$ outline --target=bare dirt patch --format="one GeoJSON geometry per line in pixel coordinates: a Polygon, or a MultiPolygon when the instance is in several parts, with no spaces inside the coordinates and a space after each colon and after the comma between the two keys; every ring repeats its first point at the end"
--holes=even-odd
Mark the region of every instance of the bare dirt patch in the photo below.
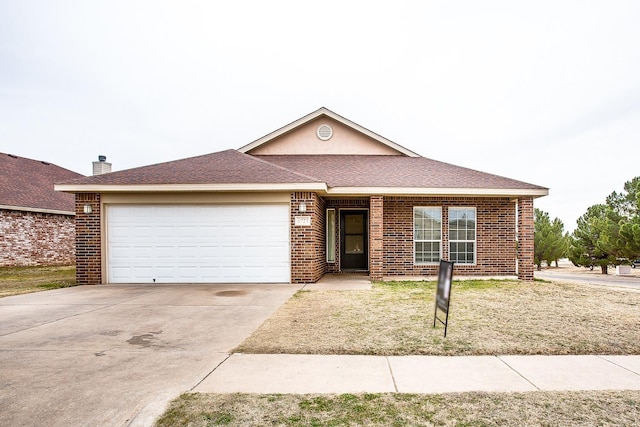
{"type": "Polygon", "coordinates": [[[172,402],[167,411],[157,422],[157,426],[187,425],[192,426],[228,425],[239,426],[271,425],[276,426],[326,426],[330,425],[405,426],[581,426],[589,425],[608,426],[640,425],[640,391],[595,392],[472,393],[426,395],[394,394],[292,395],[213,394],[184,394],[172,402]]]}
{"type": "Polygon", "coordinates": [[[393,282],[377,283],[371,291],[300,291],[234,351],[247,353],[338,354],[413,355],[578,354],[640,354],[640,342],[637,338],[637,326],[640,322],[640,291],[613,289],[593,286],[542,282],[492,281],[454,281],[452,292],[448,334],[444,339],[442,327],[433,328],[435,282],[393,282]]]}

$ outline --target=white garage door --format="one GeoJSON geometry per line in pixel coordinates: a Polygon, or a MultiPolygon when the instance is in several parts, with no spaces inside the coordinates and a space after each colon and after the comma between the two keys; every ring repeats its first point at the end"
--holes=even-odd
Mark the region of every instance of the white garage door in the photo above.
{"type": "Polygon", "coordinates": [[[285,205],[200,205],[196,206],[174,205],[113,205],[107,207],[107,246],[108,274],[110,283],[286,283],[290,280],[289,223],[289,207],[285,205]]]}

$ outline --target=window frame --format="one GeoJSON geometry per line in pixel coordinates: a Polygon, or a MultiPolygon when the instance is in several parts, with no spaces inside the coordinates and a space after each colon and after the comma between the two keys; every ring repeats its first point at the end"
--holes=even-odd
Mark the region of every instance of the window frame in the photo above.
{"type": "MultiPolygon", "coordinates": [[[[477,207],[473,206],[453,206],[448,208],[447,217],[448,228],[447,237],[448,238],[449,260],[455,262],[456,265],[462,265],[473,266],[477,265],[478,234],[477,232],[478,220],[477,207]],[[474,213],[474,226],[473,231],[474,239],[451,239],[451,212],[456,210],[472,210],[474,213]],[[473,262],[463,262],[453,259],[452,254],[452,243],[473,243],[473,262]]],[[[465,228],[465,230],[469,230],[469,228],[465,228]]]]}
{"type": "MultiPolygon", "coordinates": [[[[413,264],[417,266],[434,265],[438,265],[438,264],[442,258],[443,251],[443,210],[442,206],[413,206],[412,217],[412,242],[413,264]],[[416,209],[435,209],[439,210],[440,215],[439,219],[440,225],[439,231],[440,239],[416,239],[416,209]],[[438,259],[433,261],[422,261],[418,262],[417,257],[417,243],[426,243],[438,242],[438,259]]],[[[429,230],[433,231],[436,229],[431,229],[429,230]]]]}
{"type": "Polygon", "coordinates": [[[326,225],[325,229],[326,233],[326,262],[332,264],[336,263],[336,246],[336,208],[327,208],[326,211],[326,225]]]}

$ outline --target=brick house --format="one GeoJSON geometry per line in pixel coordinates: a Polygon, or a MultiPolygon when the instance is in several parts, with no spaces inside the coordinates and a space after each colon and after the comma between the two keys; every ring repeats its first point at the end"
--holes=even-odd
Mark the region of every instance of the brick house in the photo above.
{"type": "Polygon", "coordinates": [[[268,282],[301,283],[318,281],[325,273],[367,272],[374,280],[388,276],[435,276],[440,258],[455,261],[458,276],[516,276],[525,280],[533,280],[533,199],[549,194],[547,188],[425,158],[323,107],[239,149],[220,152],[76,180],[55,186],[57,190],[76,194],[77,236],[77,279],[79,283],[245,283],[268,282]]]}
{"type": "Polygon", "coordinates": [[[0,153],[0,267],[13,266],[58,265],[72,265],[75,261],[75,204],[73,195],[54,191],[54,183],[84,176],[47,162],[19,157],[11,154],[0,153]]]}

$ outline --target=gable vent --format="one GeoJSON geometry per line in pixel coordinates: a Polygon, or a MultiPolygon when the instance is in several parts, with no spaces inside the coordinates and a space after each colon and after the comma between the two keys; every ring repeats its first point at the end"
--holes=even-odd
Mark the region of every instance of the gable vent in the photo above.
{"type": "Polygon", "coordinates": [[[328,140],[332,137],[333,133],[333,132],[332,128],[328,125],[324,124],[320,126],[319,126],[317,130],[317,135],[319,139],[324,141],[328,140]]]}

